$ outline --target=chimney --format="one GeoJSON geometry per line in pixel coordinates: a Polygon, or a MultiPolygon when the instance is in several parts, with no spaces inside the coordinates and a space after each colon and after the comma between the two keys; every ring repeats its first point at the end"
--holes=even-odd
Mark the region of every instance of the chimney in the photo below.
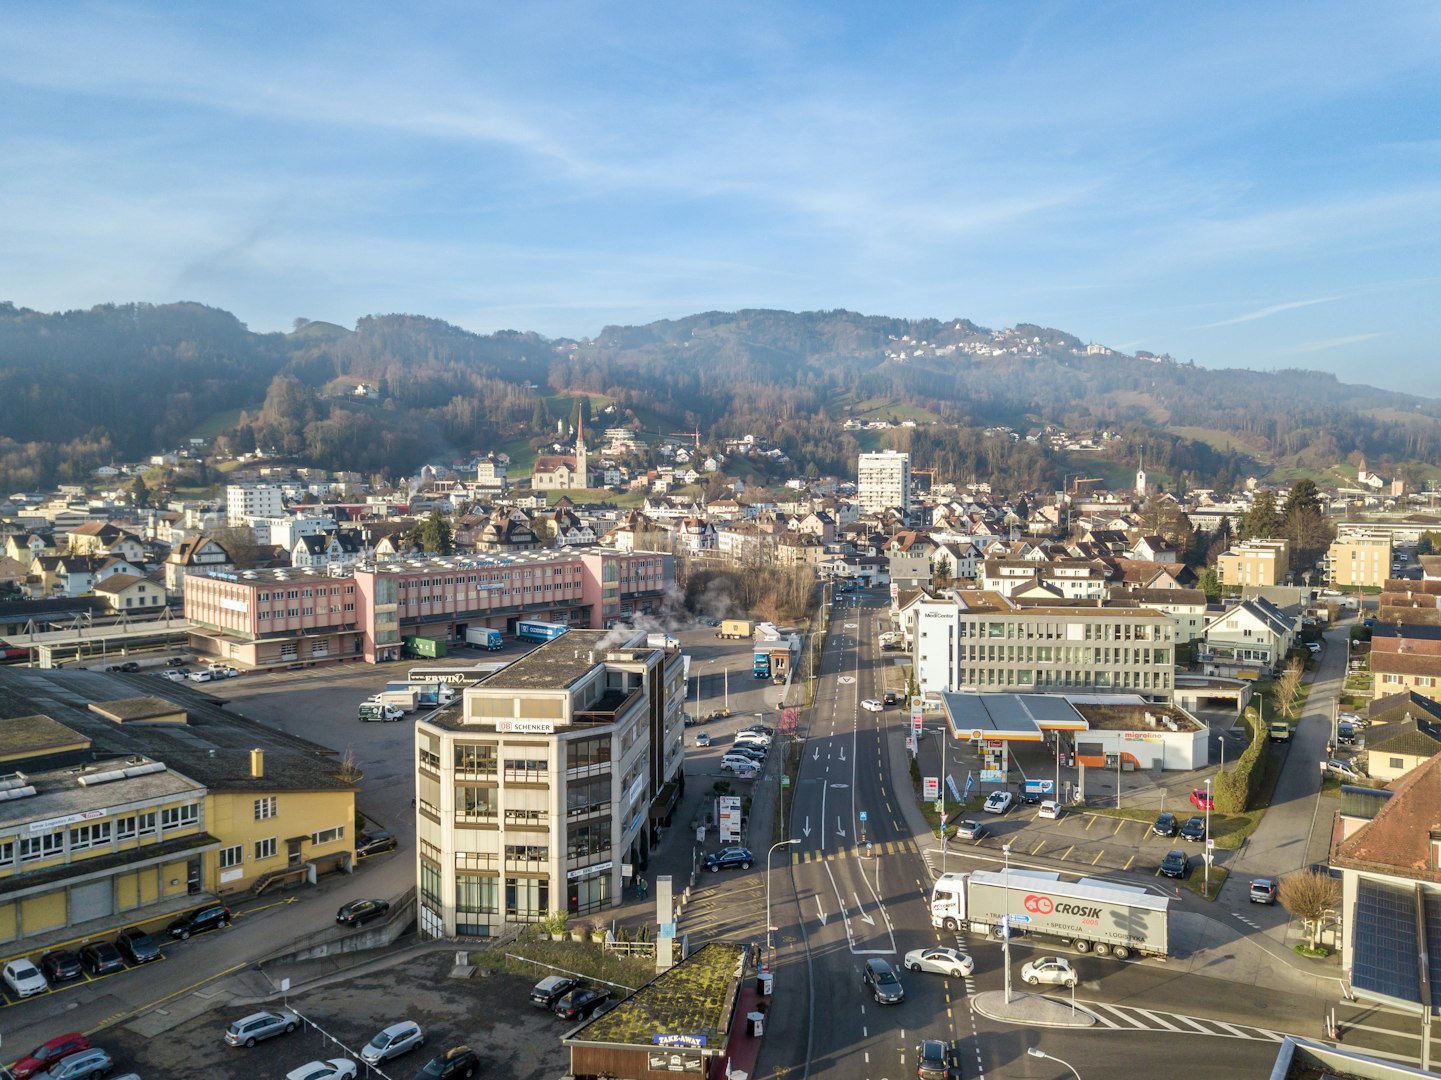
{"type": "Polygon", "coordinates": [[[255,748],[250,751],[250,775],[255,778],[260,778],[264,777],[264,751],[260,748],[255,748]]]}

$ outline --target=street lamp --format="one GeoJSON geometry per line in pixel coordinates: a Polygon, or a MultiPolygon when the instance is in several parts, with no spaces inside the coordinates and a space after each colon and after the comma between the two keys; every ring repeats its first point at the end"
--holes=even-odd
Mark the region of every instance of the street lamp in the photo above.
{"type": "Polygon", "coordinates": [[[1028,1048],[1027,1052],[1029,1056],[1038,1058],[1051,1060],[1063,1065],[1076,1077],[1076,1080],[1080,1080],[1079,1074],[1074,1067],[1062,1059],[1046,1053],[1039,1048],[1034,1046],[1028,1048]]]}
{"type": "Polygon", "coordinates": [[[1205,816],[1205,850],[1203,855],[1204,861],[1204,884],[1203,893],[1209,900],[1209,870],[1211,862],[1211,840],[1209,826],[1209,818],[1213,801],[1212,794],[1212,777],[1205,778],[1206,797],[1204,810],[1205,816]]]}
{"type": "Polygon", "coordinates": [[[1004,896],[1002,926],[1003,939],[1004,993],[1004,1002],[1009,1005],[1012,1000],[1012,981],[1010,951],[1010,939],[1011,931],[1009,915],[1009,856],[1012,846],[1008,842],[1002,846],[1005,859],[1005,868],[1003,892],[1004,896]]]}
{"type": "Polygon", "coordinates": [[[796,845],[800,843],[800,839],[792,838],[777,843],[770,848],[767,855],[766,880],[766,913],[767,935],[767,949],[774,949],[773,936],[774,928],[771,922],[771,892],[770,861],[774,851],[783,846],[796,845]]]}

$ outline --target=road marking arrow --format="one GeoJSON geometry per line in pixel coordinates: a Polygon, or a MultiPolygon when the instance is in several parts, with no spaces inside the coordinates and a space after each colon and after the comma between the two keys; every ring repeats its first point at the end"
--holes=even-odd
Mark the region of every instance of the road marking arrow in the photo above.
{"type": "Polygon", "coordinates": [[[847,836],[846,831],[841,827],[841,819],[838,815],[837,822],[837,827],[836,831],[839,836],[843,838],[847,836]]]}
{"type": "Polygon", "coordinates": [[[857,894],[853,891],[853,897],[855,898],[859,916],[868,924],[875,925],[873,918],[865,913],[857,894]]]}
{"type": "Polygon", "coordinates": [[[843,764],[846,760],[843,745],[839,750],[839,761],[843,764]]]}
{"type": "Polygon", "coordinates": [[[819,745],[817,742],[813,756],[813,760],[818,762],[819,756],[819,745]]]}
{"type": "Polygon", "coordinates": [[[806,820],[804,827],[802,831],[804,836],[809,837],[811,830],[809,824],[809,819],[807,815],[806,820]]]}
{"type": "Polygon", "coordinates": [[[821,905],[820,898],[817,894],[816,899],[819,920],[824,927],[827,921],[827,917],[821,905]]]}

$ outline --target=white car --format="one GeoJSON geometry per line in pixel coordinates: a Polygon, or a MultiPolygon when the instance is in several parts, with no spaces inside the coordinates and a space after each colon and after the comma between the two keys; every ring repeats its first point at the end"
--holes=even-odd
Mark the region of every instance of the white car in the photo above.
{"type": "Polygon", "coordinates": [[[1054,800],[1045,800],[1040,803],[1037,813],[1037,818],[1043,818],[1055,820],[1061,816],[1062,811],[1059,803],[1054,800]]]}
{"type": "Polygon", "coordinates": [[[772,743],[772,737],[760,732],[743,731],[736,734],[733,741],[737,745],[752,745],[763,748],[769,748],[772,743]]]}
{"type": "Polygon", "coordinates": [[[188,679],[193,682],[200,683],[210,682],[214,677],[211,671],[203,669],[189,672],[188,679]]]}
{"type": "Polygon", "coordinates": [[[907,970],[914,972],[931,972],[959,978],[971,975],[974,969],[974,963],[971,957],[952,948],[942,947],[911,950],[905,954],[904,965],[907,970]]]}
{"type": "Polygon", "coordinates": [[[184,674],[177,670],[172,669],[168,669],[159,673],[164,678],[173,682],[183,682],[185,678],[184,674]]]}
{"type": "Polygon", "coordinates": [[[1351,712],[1340,712],[1337,717],[1338,721],[1349,723],[1354,727],[1363,728],[1368,726],[1369,722],[1366,718],[1351,712]]]}
{"type": "Polygon", "coordinates": [[[1004,814],[1010,809],[1014,801],[1014,797],[1010,792],[1002,791],[997,791],[988,796],[983,806],[984,812],[995,814],[1004,814]]]}
{"type": "Polygon", "coordinates": [[[47,991],[49,987],[43,975],[35,965],[24,959],[18,959],[5,964],[3,970],[3,980],[18,997],[23,998],[47,991]]]}
{"type": "Polygon", "coordinates": [[[352,1080],[358,1075],[358,1067],[355,1062],[344,1057],[310,1062],[295,1069],[286,1074],[286,1080],[352,1080]]]}
{"type": "Polygon", "coordinates": [[[1057,957],[1049,956],[1038,958],[1029,962],[1022,968],[1021,975],[1022,980],[1029,985],[1046,984],[1073,987],[1079,979],[1067,960],[1057,957]]]}
{"type": "Polygon", "coordinates": [[[722,757],[720,765],[721,771],[732,772],[745,776],[753,775],[759,772],[760,764],[748,757],[741,755],[726,754],[722,757]]]}
{"type": "Polygon", "coordinates": [[[860,703],[862,708],[869,711],[876,712],[882,711],[884,707],[881,701],[876,699],[865,699],[860,703]]]}
{"type": "Polygon", "coordinates": [[[694,738],[694,745],[697,747],[709,747],[711,744],[711,735],[707,732],[700,732],[694,738]]]}
{"type": "Polygon", "coordinates": [[[402,1021],[387,1027],[377,1034],[360,1052],[361,1059],[370,1065],[378,1065],[424,1044],[424,1032],[418,1024],[412,1021],[402,1021]]]}

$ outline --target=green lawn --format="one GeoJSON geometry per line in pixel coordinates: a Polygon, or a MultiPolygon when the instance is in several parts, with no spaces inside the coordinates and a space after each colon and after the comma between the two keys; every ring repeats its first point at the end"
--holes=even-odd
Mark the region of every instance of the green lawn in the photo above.
{"type": "MultiPolygon", "coordinates": [[[[188,437],[212,439],[222,432],[234,427],[239,421],[242,414],[248,408],[237,408],[212,414],[199,424],[190,432],[188,437]]],[[[249,411],[254,411],[259,409],[263,403],[259,402],[248,407],[249,411]]]]}

